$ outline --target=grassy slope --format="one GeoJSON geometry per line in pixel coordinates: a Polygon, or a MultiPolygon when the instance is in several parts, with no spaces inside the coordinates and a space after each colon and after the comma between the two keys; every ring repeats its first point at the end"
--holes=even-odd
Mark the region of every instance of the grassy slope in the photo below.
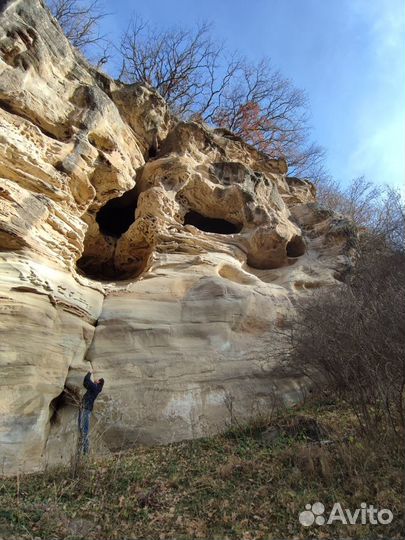
{"type": "Polygon", "coordinates": [[[291,437],[281,435],[273,446],[267,446],[261,441],[259,425],[233,429],[221,436],[158,447],[146,448],[141,447],[127,453],[96,460],[90,459],[74,479],[67,469],[16,479],[0,479],[0,537],[9,538],[204,538],[257,539],[276,538],[402,538],[404,498],[403,448],[394,443],[388,446],[367,443],[356,435],[354,420],[344,406],[330,403],[306,405],[299,410],[285,411],[272,421],[279,425],[289,426],[298,415],[311,416],[334,430],[333,438],[341,442],[323,446],[309,442],[302,434],[291,437]],[[329,510],[337,500],[346,508],[356,509],[363,502],[394,511],[394,519],[391,525],[337,525],[302,527],[297,517],[305,504],[321,500],[329,510]]]}

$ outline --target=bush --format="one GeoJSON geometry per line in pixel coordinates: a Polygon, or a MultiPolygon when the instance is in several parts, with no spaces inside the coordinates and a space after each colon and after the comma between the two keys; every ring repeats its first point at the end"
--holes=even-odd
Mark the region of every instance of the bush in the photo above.
{"type": "Polygon", "coordinates": [[[403,203],[397,194],[391,191],[381,203],[379,219],[363,230],[360,239],[356,264],[348,282],[332,292],[315,294],[303,305],[288,331],[289,343],[285,364],[286,368],[311,379],[316,387],[329,391],[350,404],[357,416],[363,431],[370,435],[379,437],[389,432],[400,436],[404,435],[405,365],[404,353],[405,337],[405,256],[403,243],[404,219],[403,203]]]}

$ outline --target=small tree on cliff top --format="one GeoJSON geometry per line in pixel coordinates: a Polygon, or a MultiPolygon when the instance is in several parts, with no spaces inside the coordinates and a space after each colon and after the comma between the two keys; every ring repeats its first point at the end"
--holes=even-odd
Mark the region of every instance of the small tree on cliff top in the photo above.
{"type": "Polygon", "coordinates": [[[316,180],[321,175],[324,153],[321,147],[308,143],[310,132],[308,121],[308,98],[302,90],[295,88],[291,81],[283,77],[280,72],[272,69],[269,59],[263,59],[256,66],[245,62],[241,63],[232,81],[223,91],[220,106],[208,117],[216,124],[226,128],[242,136],[245,140],[271,156],[284,157],[288,160],[291,175],[308,176],[316,180]]]}

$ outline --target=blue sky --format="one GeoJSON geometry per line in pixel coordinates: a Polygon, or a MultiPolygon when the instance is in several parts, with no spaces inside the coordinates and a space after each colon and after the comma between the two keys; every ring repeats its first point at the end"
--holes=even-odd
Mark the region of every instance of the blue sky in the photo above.
{"type": "Polygon", "coordinates": [[[276,67],[297,86],[306,90],[311,103],[313,138],[327,149],[327,166],[333,176],[343,183],[363,174],[371,181],[403,188],[405,173],[405,6],[403,0],[154,0],[140,2],[136,0],[116,0],[105,5],[111,14],[104,22],[103,31],[113,39],[126,27],[132,11],[159,26],[191,26],[201,21],[212,21],[214,37],[225,41],[227,47],[253,59],[269,56],[276,67]]]}

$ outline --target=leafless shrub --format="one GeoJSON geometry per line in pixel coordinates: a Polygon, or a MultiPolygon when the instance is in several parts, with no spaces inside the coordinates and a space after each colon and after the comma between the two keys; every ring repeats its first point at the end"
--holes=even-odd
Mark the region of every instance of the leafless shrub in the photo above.
{"type": "Polygon", "coordinates": [[[333,292],[321,293],[306,302],[301,308],[289,331],[290,345],[285,363],[288,369],[304,374],[313,381],[318,389],[325,388],[350,403],[358,418],[362,429],[369,434],[379,434],[390,431],[403,436],[405,425],[404,411],[405,389],[405,335],[405,258],[404,245],[399,242],[404,236],[404,220],[403,203],[395,191],[390,190],[381,203],[377,215],[370,217],[370,226],[363,234],[366,240],[360,242],[358,260],[349,282],[333,292]]]}
{"type": "Polygon", "coordinates": [[[380,242],[389,247],[396,252],[403,252],[405,248],[405,216],[404,201],[399,191],[392,188],[385,188],[381,203],[377,209],[373,223],[372,232],[379,237],[380,242]]]}
{"type": "Polygon", "coordinates": [[[399,191],[388,186],[376,185],[362,176],[352,180],[347,186],[343,187],[335,180],[329,177],[325,179],[317,185],[317,200],[324,208],[343,214],[351,219],[360,228],[361,252],[360,264],[372,264],[372,260],[377,258],[376,251],[386,252],[387,248],[397,251],[403,250],[405,243],[405,227],[404,204],[403,199],[399,191]]]}
{"type": "Polygon", "coordinates": [[[371,227],[376,216],[376,209],[381,203],[381,198],[383,194],[383,188],[374,184],[362,176],[352,180],[347,186],[343,187],[334,179],[328,178],[317,186],[319,203],[332,210],[343,214],[350,218],[360,227],[371,227]]]}

